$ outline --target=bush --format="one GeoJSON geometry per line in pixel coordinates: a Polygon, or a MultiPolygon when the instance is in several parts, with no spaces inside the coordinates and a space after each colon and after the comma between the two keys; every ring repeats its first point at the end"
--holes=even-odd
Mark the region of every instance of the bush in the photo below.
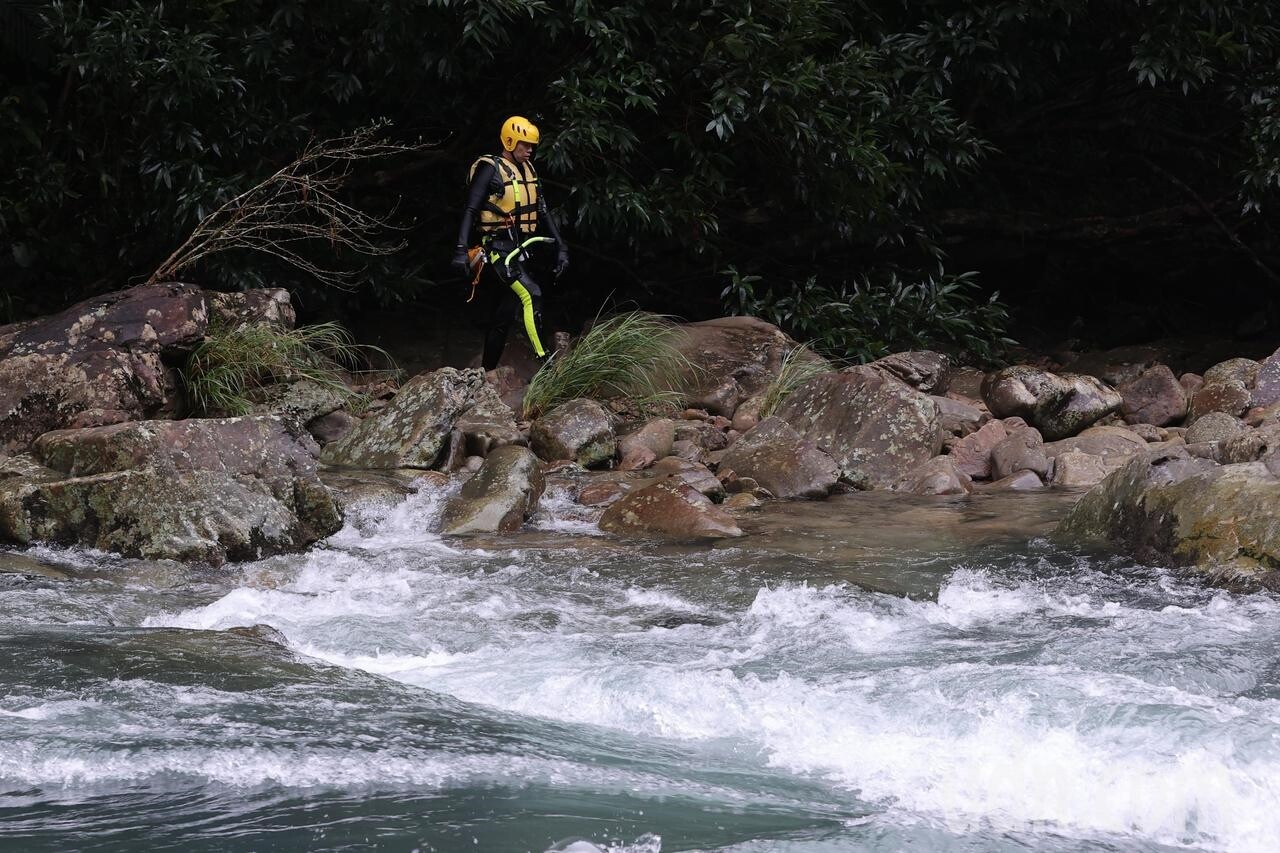
{"type": "Polygon", "coordinates": [[[346,382],[348,373],[362,368],[369,353],[391,360],[380,348],[355,343],[349,332],[335,322],[284,330],[270,324],[212,325],[206,338],[190,355],[181,373],[187,401],[193,413],[204,416],[247,415],[254,406],[254,392],[276,383],[310,381],[335,392],[346,400],[346,405],[358,407],[364,400],[346,382]]]}
{"type": "Polygon", "coordinates": [[[818,283],[816,276],[776,293],[762,286],[760,277],[741,274],[732,267],[724,272],[732,279],[720,294],[725,308],[732,313],[753,315],[778,325],[796,339],[808,341],[816,351],[836,360],[870,361],[901,350],[934,349],[950,353],[961,360],[983,363],[997,362],[1006,347],[1016,342],[1006,336],[1009,314],[997,293],[983,299],[973,273],[931,275],[917,281],[904,280],[895,271],[881,284],[864,277],[834,288],[818,283]]]}
{"type": "Polygon", "coordinates": [[[623,400],[631,408],[648,411],[676,408],[684,398],[680,388],[696,369],[675,345],[677,330],[671,319],[650,313],[636,311],[617,315],[596,324],[568,351],[554,356],[532,379],[524,397],[524,415],[528,418],[536,417],[562,403],[578,398],[623,400]]]}

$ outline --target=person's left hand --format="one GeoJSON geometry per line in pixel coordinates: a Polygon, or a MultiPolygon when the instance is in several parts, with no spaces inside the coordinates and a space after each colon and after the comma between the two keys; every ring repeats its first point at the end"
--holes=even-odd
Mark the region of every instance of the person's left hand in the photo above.
{"type": "Polygon", "coordinates": [[[558,278],[567,268],[569,264],[569,257],[567,248],[562,245],[559,249],[553,271],[554,276],[558,278]]]}

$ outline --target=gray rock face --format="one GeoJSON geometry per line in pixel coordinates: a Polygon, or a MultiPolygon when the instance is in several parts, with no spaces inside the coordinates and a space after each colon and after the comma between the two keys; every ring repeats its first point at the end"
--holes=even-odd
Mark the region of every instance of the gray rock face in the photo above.
{"type": "Polygon", "coordinates": [[[1107,415],[1119,410],[1123,402],[1120,394],[1095,377],[1079,374],[1057,374],[1024,365],[1017,365],[1000,371],[988,377],[983,386],[984,399],[993,416],[1000,418],[1019,416],[1038,429],[1047,440],[1056,440],[1074,435],[1107,415]]]}
{"type": "MultiPolygon", "coordinates": [[[[1087,454],[1097,459],[1104,475],[1122,466],[1135,455],[1148,451],[1147,441],[1132,431],[1120,427],[1106,426],[1095,426],[1074,437],[1044,444],[1044,452],[1053,460],[1069,452],[1077,452],[1087,454]]],[[[1056,464],[1054,484],[1063,484],[1056,475],[1056,464]]],[[[1074,460],[1080,468],[1082,460],[1074,460]]]]}
{"type": "Polygon", "coordinates": [[[989,419],[988,415],[978,406],[948,397],[931,395],[939,410],[941,427],[945,433],[958,436],[966,436],[974,432],[989,419]]]}
{"type": "Polygon", "coordinates": [[[612,460],[616,450],[616,440],[609,414],[602,405],[592,400],[578,399],[562,404],[536,420],[530,427],[530,446],[538,457],[547,461],[572,460],[585,468],[612,460]]]}
{"type": "Polygon", "coordinates": [[[994,479],[999,480],[1021,471],[1031,471],[1041,478],[1047,475],[1050,465],[1042,437],[1038,430],[1031,427],[1023,427],[1012,432],[991,450],[991,475],[994,479]]]}
{"type": "Polygon", "coordinates": [[[1132,424],[1145,423],[1160,427],[1180,423],[1186,416],[1188,409],[1187,393],[1169,367],[1161,364],[1147,369],[1136,379],[1117,388],[1123,400],[1121,411],[1126,422],[1132,424]]]}
{"type": "Polygon", "coordinates": [[[775,414],[821,450],[832,456],[840,468],[841,477],[859,488],[889,488],[914,467],[940,453],[943,441],[937,405],[926,395],[877,370],[862,366],[813,378],[791,394],[775,414]]]}
{"type": "Polygon", "coordinates": [[[58,474],[60,479],[16,477],[0,482],[0,538],[24,544],[41,541],[90,546],[131,556],[205,562],[217,565],[227,560],[257,559],[272,554],[299,550],[340,528],[342,520],[338,506],[316,475],[315,442],[293,426],[272,417],[175,421],[147,421],[87,429],[55,431],[42,435],[33,448],[40,461],[58,474]]]}
{"type": "Polygon", "coordinates": [[[406,383],[387,406],[366,418],[342,438],[325,446],[321,459],[326,465],[354,468],[432,468],[448,446],[450,435],[458,418],[476,399],[484,383],[482,371],[477,369],[461,370],[443,368],[434,372],[420,374],[406,383]]]}
{"type": "Polygon", "coordinates": [[[27,323],[0,328],[0,447],[12,452],[24,451],[40,433],[71,426],[75,417],[94,412],[113,412],[107,420],[138,419],[165,413],[176,407],[176,385],[173,373],[161,359],[178,357],[196,344],[208,329],[208,314],[204,291],[192,285],[174,283],[137,287],[86,300],[58,314],[27,323]]]}
{"type": "Polygon", "coordinates": [[[1275,588],[1280,557],[1280,515],[1274,509],[1280,505],[1280,480],[1261,462],[1225,465],[1189,456],[1183,451],[1170,451],[1137,457],[1082,497],[1059,527],[1059,535],[1072,540],[1100,539],[1124,545],[1143,561],[1167,564],[1191,565],[1216,574],[1251,576],[1275,588]]]}
{"type": "Polygon", "coordinates": [[[951,370],[950,358],[944,354],[926,350],[895,353],[873,362],[870,366],[884,370],[912,387],[925,393],[939,395],[944,394],[948,389],[951,370]]]}
{"type": "Polygon", "coordinates": [[[970,493],[973,489],[972,481],[951,456],[939,456],[925,462],[913,469],[895,485],[895,490],[920,495],[961,495],[970,493]]]}
{"type": "Polygon", "coordinates": [[[1223,412],[1210,412],[1199,418],[1187,429],[1184,437],[1187,444],[1198,444],[1210,442],[1221,442],[1234,436],[1246,428],[1238,418],[1223,412]]]}
{"type": "Polygon", "coordinates": [[[685,539],[738,537],[744,534],[732,517],[687,483],[672,478],[633,492],[610,505],[601,517],[599,525],[602,530],[622,535],[667,537],[685,539]]]}
{"type": "Polygon", "coordinates": [[[528,443],[517,427],[513,410],[503,402],[498,392],[492,385],[485,383],[480,386],[471,402],[454,423],[454,430],[461,433],[466,454],[484,457],[497,448],[514,445],[523,446],[528,443]]]}
{"type": "Polygon", "coordinates": [[[545,485],[537,457],[528,448],[512,445],[495,448],[486,459],[482,467],[445,506],[442,521],[442,532],[451,536],[481,533],[511,533],[518,529],[536,510],[545,485]]]}
{"type": "Polygon", "coordinates": [[[1100,456],[1072,449],[1064,451],[1055,457],[1051,484],[1061,487],[1075,487],[1092,486],[1102,481],[1109,472],[1106,464],[1100,456]]]}
{"type": "Polygon", "coordinates": [[[838,481],[839,469],[833,458],[803,437],[779,417],[768,417],[741,437],[723,456],[720,463],[721,470],[730,469],[738,475],[752,478],[779,499],[822,498],[829,494],[838,481]]]}

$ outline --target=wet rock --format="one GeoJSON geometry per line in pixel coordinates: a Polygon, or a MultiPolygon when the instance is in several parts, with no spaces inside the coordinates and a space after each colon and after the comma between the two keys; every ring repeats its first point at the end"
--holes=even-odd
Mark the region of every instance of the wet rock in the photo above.
{"type": "Polygon", "coordinates": [[[1081,487],[1094,485],[1102,481],[1111,470],[1101,456],[1083,452],[1079,450],[1071,449],[1060,453],[1054,457],[1053,473],[1051,481],[1052,485],[1062,487],[1081,487]]]}
{"type": "Polygon", "coordinates": [[[953,398],[934,395],[930,397],[938,407],[941,427],[944,433],[959,436],[966,436],[974,432],[984,423],[990,419],[989,415],[977,406],[953,398]]]}
{"type": "Polygon", "coordinates": [[[951,372],[951,363],[949,357],[941,353],[926,350],[896,353],[872,362],[871,366],[885,371],[914,388],[927,394],[942,395],[947,391],[951,372]]]}
{"type": "Polygon", "coordinates": [[[763,420],[732,446],[721,460],[721,465],[730,468],[740,476],[751,477],[780,499],[821,498],[829,494],[839,478],[839,468],[833,458],[806,439],[779,417],[770,417],[763,420]]]}
{"type": "Polygon", "coordinates": [[[494,449],[485,459],[483,466],[446,505],[442,517],[441,532],[447,535],[462,535],[482,533],[511,533],[518,529],[536,510],[545,486],[538,459],[528,448],[514,445],[507,445],[494,449]]]}
{"type": "Polygon", "coordinates": [[[713,501],[718,502],[724,498],[726,491],[720,479],[703,464],[688,461],[672,455],[663,459],[653,466],[652,473],[656,476],[674,477],[694,488],[713,501]]]}
{"type": "Polygon", "coordinates": [[[1136,454],[1148,452],[1147,441],[1127,428],[1112,426],[1095,426],[1074,437],[1044,444],[1044,451],[1050,459],[1055,459],[1062,454],[1072,451],[1082,452],[1098,458],[1101,462],[1105,474],[1120,467],[1136,454]]]}
{"type": "Polygon", "coordinates": [[[1056,440],[1074,435],[1102,418],[1119,410],[1123,402],[1120,394],[1095,377],[1078,374],[1056,374],[1025,365],[1017,365],[988,376],[983,388],[983,398],[993,416],[1000,418],[1018,415],[1037,428],[1047,440],[1056,440]]]}
{"type": "Polygon", "coordinates": [[[745,433],[761,421],[761,412],[765,399],[764,394],[756,394],[743,401],[734,412],[731,423],[732,429],[740,433],[745,433]]]}
{"type": "Polygon", "coordinates": [[[628,484],[616,481],[602,481],[588,484],[582,488],[577,497],[577,503],[584,506],[606,506],[615,502],[629,492],[630,488],[628,484]]]}
{"type": "Polygon", "coordinates": [[[449,479],[440,472],[426,472],[416,469],[387,470],[321,469],[319,473],[320,478],[344,512],[356,504],[371,503],[387,506],[398,504],[406,497],[422,488],[444,489],[449,479]]]}
{"type": "Polygon", "coordinates": [[[635,491],[609,506],[601,517],[599,525],[602,530],[618,534],[643,536],[652,535],[685,539],[738,537],[744,534],[732,517],[691,486],[674,478],[635,491]]]}
{"type": "Polygon", "coordinates": [[[453,428],[462,434],[464,448],[468,455],[485,457],[497,448],[514,445],[523,446],[528,444],[527,440],[517,427],[513,410],[504,402],[494,386],[484,382],[478,389],[473,399],[457,418],[453,428]]]}
{"type": "Polygon", "coordinates": [[[990,421],[973,433],[953,443],[950,448],[950,454],[960,471],[973,479],[989,479],[991,475],[991,452],[995,446],[1007,438],[1008,432],[1001,421],[990,421]]]}
{"type": "Polygon", "coordinates": [[[1031,427],[1024,427],[1013,432],[991,449],[991,476],[998,481],[1020,471],[1031,471],[1039,477],[1047,476],[1050,465],[1042,437],[1038,430],[1031,427]]]}
{"type": "Polygon", "coordinates": [[[1125,546],[1140,560],[1160,564],[1191,565],[1219,576],[1250,576],[1273,586],[1280,561],[1280,515],[1274,511],[1280,503],[1280,480],[1261,462],[1221,465],[1177,451],[1137,457],[1082,497],[1059,527],[1059,535],[1075,541],[1100,539],[1125,546]]]}
{"type": "Polygon", "coordinates": [[[24,450],[41,433],[70,426],[77,416],[88,411],[124,413],[132,420],[170,413],[180,407],[173,373],[163,362],[180,358],[200,341],[209,325],[204,291],[192,285],[172,283],[135,287],[86,300],[58,314],[30,322],[0,328],[0,447],[12,452],[24,450]]]}
{"type": "Polygon", "coordinates": [[[1233,436],[1245,429],[1243,423],[1237,418],[1229,414],[1221,412],[1211,412],[1199,418],[1187,429],[1184,439],[1188,445],[1209,442],[1220,442],[1233,436]]]}
{"type": "Polygon", "coordinates": [[[972,481],[951,456],[939,456],[925,462],[913,469],[894,486],[895,490],[919,495],[958,495],[970,493],[973,489],[972,481]]]}
{"type": "MultiPolygon", "coordinates": [[[[778,373],[783,359],[797,344],[774,325],[752,317],[738,316],[686,324],[678,327],[677,347],[695,368],[678,383],[692,390],[689,398],[714,403],[715,398],[727,403],[728,395],[716,397],[716,389],[729,385],[736,395],[733,405],[763,390],[778,373]]],[[[716,402],[717,414],[732,416],[733,408],[725,410],[716,402]]]]}
{"type": "Polygon", "coordinates": [[[1173,373],[1166,365],[1158,364],[1148,369],[1134,380],[1117,388],[1123,400],[1121,411],[1127,423],[1147,423],[1158,427],[1180,423],[1186,416],[1188,409],[1188,398],[1186,392],[1173,373]]]}
{"type": "Polygon", "coordinates": [[[1012,491],[1030,491],[1044,488],[1044,483],[1036,473],[1026,470],[1021,470],[990,483],[982,486],[981,490],[985,492],[1012,491]]]}
{"type": "Polygon", "coordinates": [[[670,455],[675,437],[675,422],[668,418],[660,418],[645,423],[638,429],[618,438],[618,452],[624,460],[640,451],[646,451],[653,456],[653,461],[670,455]]]}
{"type": "Polygon", "coordinates": [[[815,377],[796,389],[779,408],[776,415],[836,461],[842,478],[858,488],[889,488],[910,470],[940,452],[943,443],[938,407],[928,396],[879,371],[861,366],[815,377]]]}
{"type": "Polygon", "coordinates": [[[760,507],[763,503],[760,499],[749,493],[744,492],[731,495],[725,502],[723,506],[727,509],[735,511],[742,511],[755,509],[760,507]]]}
{"type": "Polygon", "coordinates": [[[225,633],[245,639],[282,646],[288,645],[286,636],[279,630],[267,624],[258,623],[250,626],[236,626],[225,629],[225,633]]]}
{"type": "Polygon", "coordinates": [[[451,433],[458,418],[475,400],[484,382],[482,371],[477,369],[461,370],[443,368],[433,372],[420,374],[409,380],[386,407],[368,416],[344,437],[325,446],[320,461],[331,466],[357,468],[433,468],[447,448],[451,433]]]}
{"type": "Polygon", "coordinates": [[[343,410],[338,410],[314,419],[307,424],[308,431],[322,446],[342,438],[352,431],[360,422],[359,418],[343,410]]]}
{"type": "Polygon", "coordinates": [[[578,399],[562,404],[536,420],[530,428],[530,445],[535,454],[547,461],[570,459],[585,468],[611,461],[616,451],[616,442],[609,413],[603,406],[592,400],[578,399]]]}
{"type": "Polygon", "coordinates": [[[1243,382],[1233,379],[1216,382],[1208,382],[1194,394],[1191,400],[1190,415],[1192,422],[1210,413],[1223,413],[1236,417],[1242,415],[1249,407],[1252,396],[1250,391],[1243,382]]]}

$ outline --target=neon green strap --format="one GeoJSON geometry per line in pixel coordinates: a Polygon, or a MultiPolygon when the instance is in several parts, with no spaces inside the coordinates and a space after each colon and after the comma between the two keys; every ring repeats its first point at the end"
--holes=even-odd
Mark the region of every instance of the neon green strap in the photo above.
{"type": "Polygon", "coordinates": [[[503,264],[509,266],[513,258],[530,245],[537,242],[556,242],[553,238],[536,236],[527,239],[521,243],[507,255],[503,264]]]}

